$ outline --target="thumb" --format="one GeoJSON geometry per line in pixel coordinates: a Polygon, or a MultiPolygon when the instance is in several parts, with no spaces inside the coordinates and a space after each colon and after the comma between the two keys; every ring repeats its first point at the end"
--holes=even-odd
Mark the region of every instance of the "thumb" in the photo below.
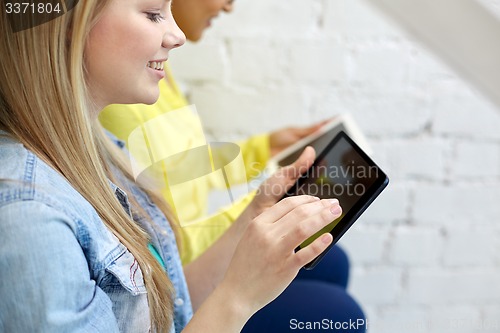
{"type": "Polygon", "coordinates": [[[259,188],[258,193],[264,193],[264,200],[273,204],[278,200],[280,200],[295,183],[300,176],[307,172],[310,167],[313,163],[316,155],[314,148],[308,146],[294,163],[285,167],[281,168],[265,181],[259,188]]]}
{"type": "Polygon", "coordinates": [[[310,168],[314,161],[316,154],[314,148],[310,146],[307,146],[297,160],[291,164],[277,171],[277,173],[280,173],[291,182],[290,186],[292,186],[298,178],[306,172],[310,168]]]}

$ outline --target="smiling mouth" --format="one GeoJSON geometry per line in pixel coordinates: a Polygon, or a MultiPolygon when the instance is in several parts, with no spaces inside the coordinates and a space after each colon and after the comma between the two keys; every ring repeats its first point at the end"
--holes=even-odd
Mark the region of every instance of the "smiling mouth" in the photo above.
{"type": "Polygon", "coordinates": [[[151,68],[155,70],[162,71],[164,68],[164,63],[166,62],[154,61],[150,61],[147,63],[147,67],[151,68]]]}

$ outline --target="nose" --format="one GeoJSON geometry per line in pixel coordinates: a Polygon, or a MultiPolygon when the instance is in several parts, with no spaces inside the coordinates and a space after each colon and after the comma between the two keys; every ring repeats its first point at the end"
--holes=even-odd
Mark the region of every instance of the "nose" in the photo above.
{"type": "Polygon", "coordinates": [[[162,47],[169,49],[173,49],[181,46],[186,42],[186,38],[185,35],[174,20],[172,19],[170,24],[168,25],[167,30],[163,37],[162,43],[162,47]]]}
{"type": "Polygon", "coordinates": [[[233,11],[234,4],[234,0],[227,0],[222,8],[223,11],[227,13],[229,13],[233,11]]]}

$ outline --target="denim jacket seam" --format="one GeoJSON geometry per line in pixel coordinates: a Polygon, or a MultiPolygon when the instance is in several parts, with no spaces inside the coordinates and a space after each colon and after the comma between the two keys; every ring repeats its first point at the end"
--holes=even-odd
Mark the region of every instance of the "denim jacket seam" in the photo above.
{"type": "Polygon", "coordinates": [[[75,234],[75,237],[78,233],[78,229],[80,229],[80,222],[74,215],[69,213],[67,210],[62,208],[61,205],[55,204],[53,200],[48,197],[44,196],[37,196],[30,192],[28,197],[23,196],[21,191],[14,191],[16,194],[12,196],[8,195],[6,196],[0,197],[0,207],[4,207],[18,202],[30,202],[37,203],[55,210],[58,212],[63,214],[66,218],[74,224],[75,228],[71,228],[75,234]]]}
{"type": "Polygon", "coordinates": [[[33,200],[34,198],[34,194],[31,190],[21,189],[12,189],[14,190],[3,191],[0,195],[0,207],[14,202],[21,201],[26,201],[33,200]]]}
{"type": "Polygon", "coordinates": [[[97,266],[96,268],[100,270],[104,270],[108,269],[111,265],[113,263],[125,253],[129,250],[120,242],[119,242],[115,248],[108,253],[102,261],[102,265],[97,266]]]}
{"type": "Polygon", "coordinates": [[[36,174],[37,158],[35,154],[34,155],[31,151],[27,151],[26,164],[24,174],[24,180],[26,185],[30,184],[29,185],[28,190],[29,188],[29,192],[33,197],[35,193],[34,184],[36,174]]]}

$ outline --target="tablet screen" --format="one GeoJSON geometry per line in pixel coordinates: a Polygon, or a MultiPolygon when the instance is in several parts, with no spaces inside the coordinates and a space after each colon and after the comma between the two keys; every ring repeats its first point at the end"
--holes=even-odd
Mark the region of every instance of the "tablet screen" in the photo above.
{"type": "Polygon", "coordinates": [[[340,131],[346,131],[345,126],[341,123],[337,124],[337,125],[309,143],[305,144],[294,152],[289,155],[278,161],[278,165],[283,167],[291,164],[299,158],[306,146],[312,146],[318,154],[323,151],[323,150],[332,140],[340,131]]]}
{"type": "Polygon", "coordinates": [[[330,232],[334,237],[334,243],[338,240],[387,184],[388,179],[384,172],[342,131],[332,140],[318,157],[308,172],[299,179],[292,189],[288,191],[287,195],[299,195],[306,194],[316,196],[323,199],[332,198],[338,198],[343,211],[342,215],[302,244],[299,248],[306,246],[323,233],[330,232]]]}

